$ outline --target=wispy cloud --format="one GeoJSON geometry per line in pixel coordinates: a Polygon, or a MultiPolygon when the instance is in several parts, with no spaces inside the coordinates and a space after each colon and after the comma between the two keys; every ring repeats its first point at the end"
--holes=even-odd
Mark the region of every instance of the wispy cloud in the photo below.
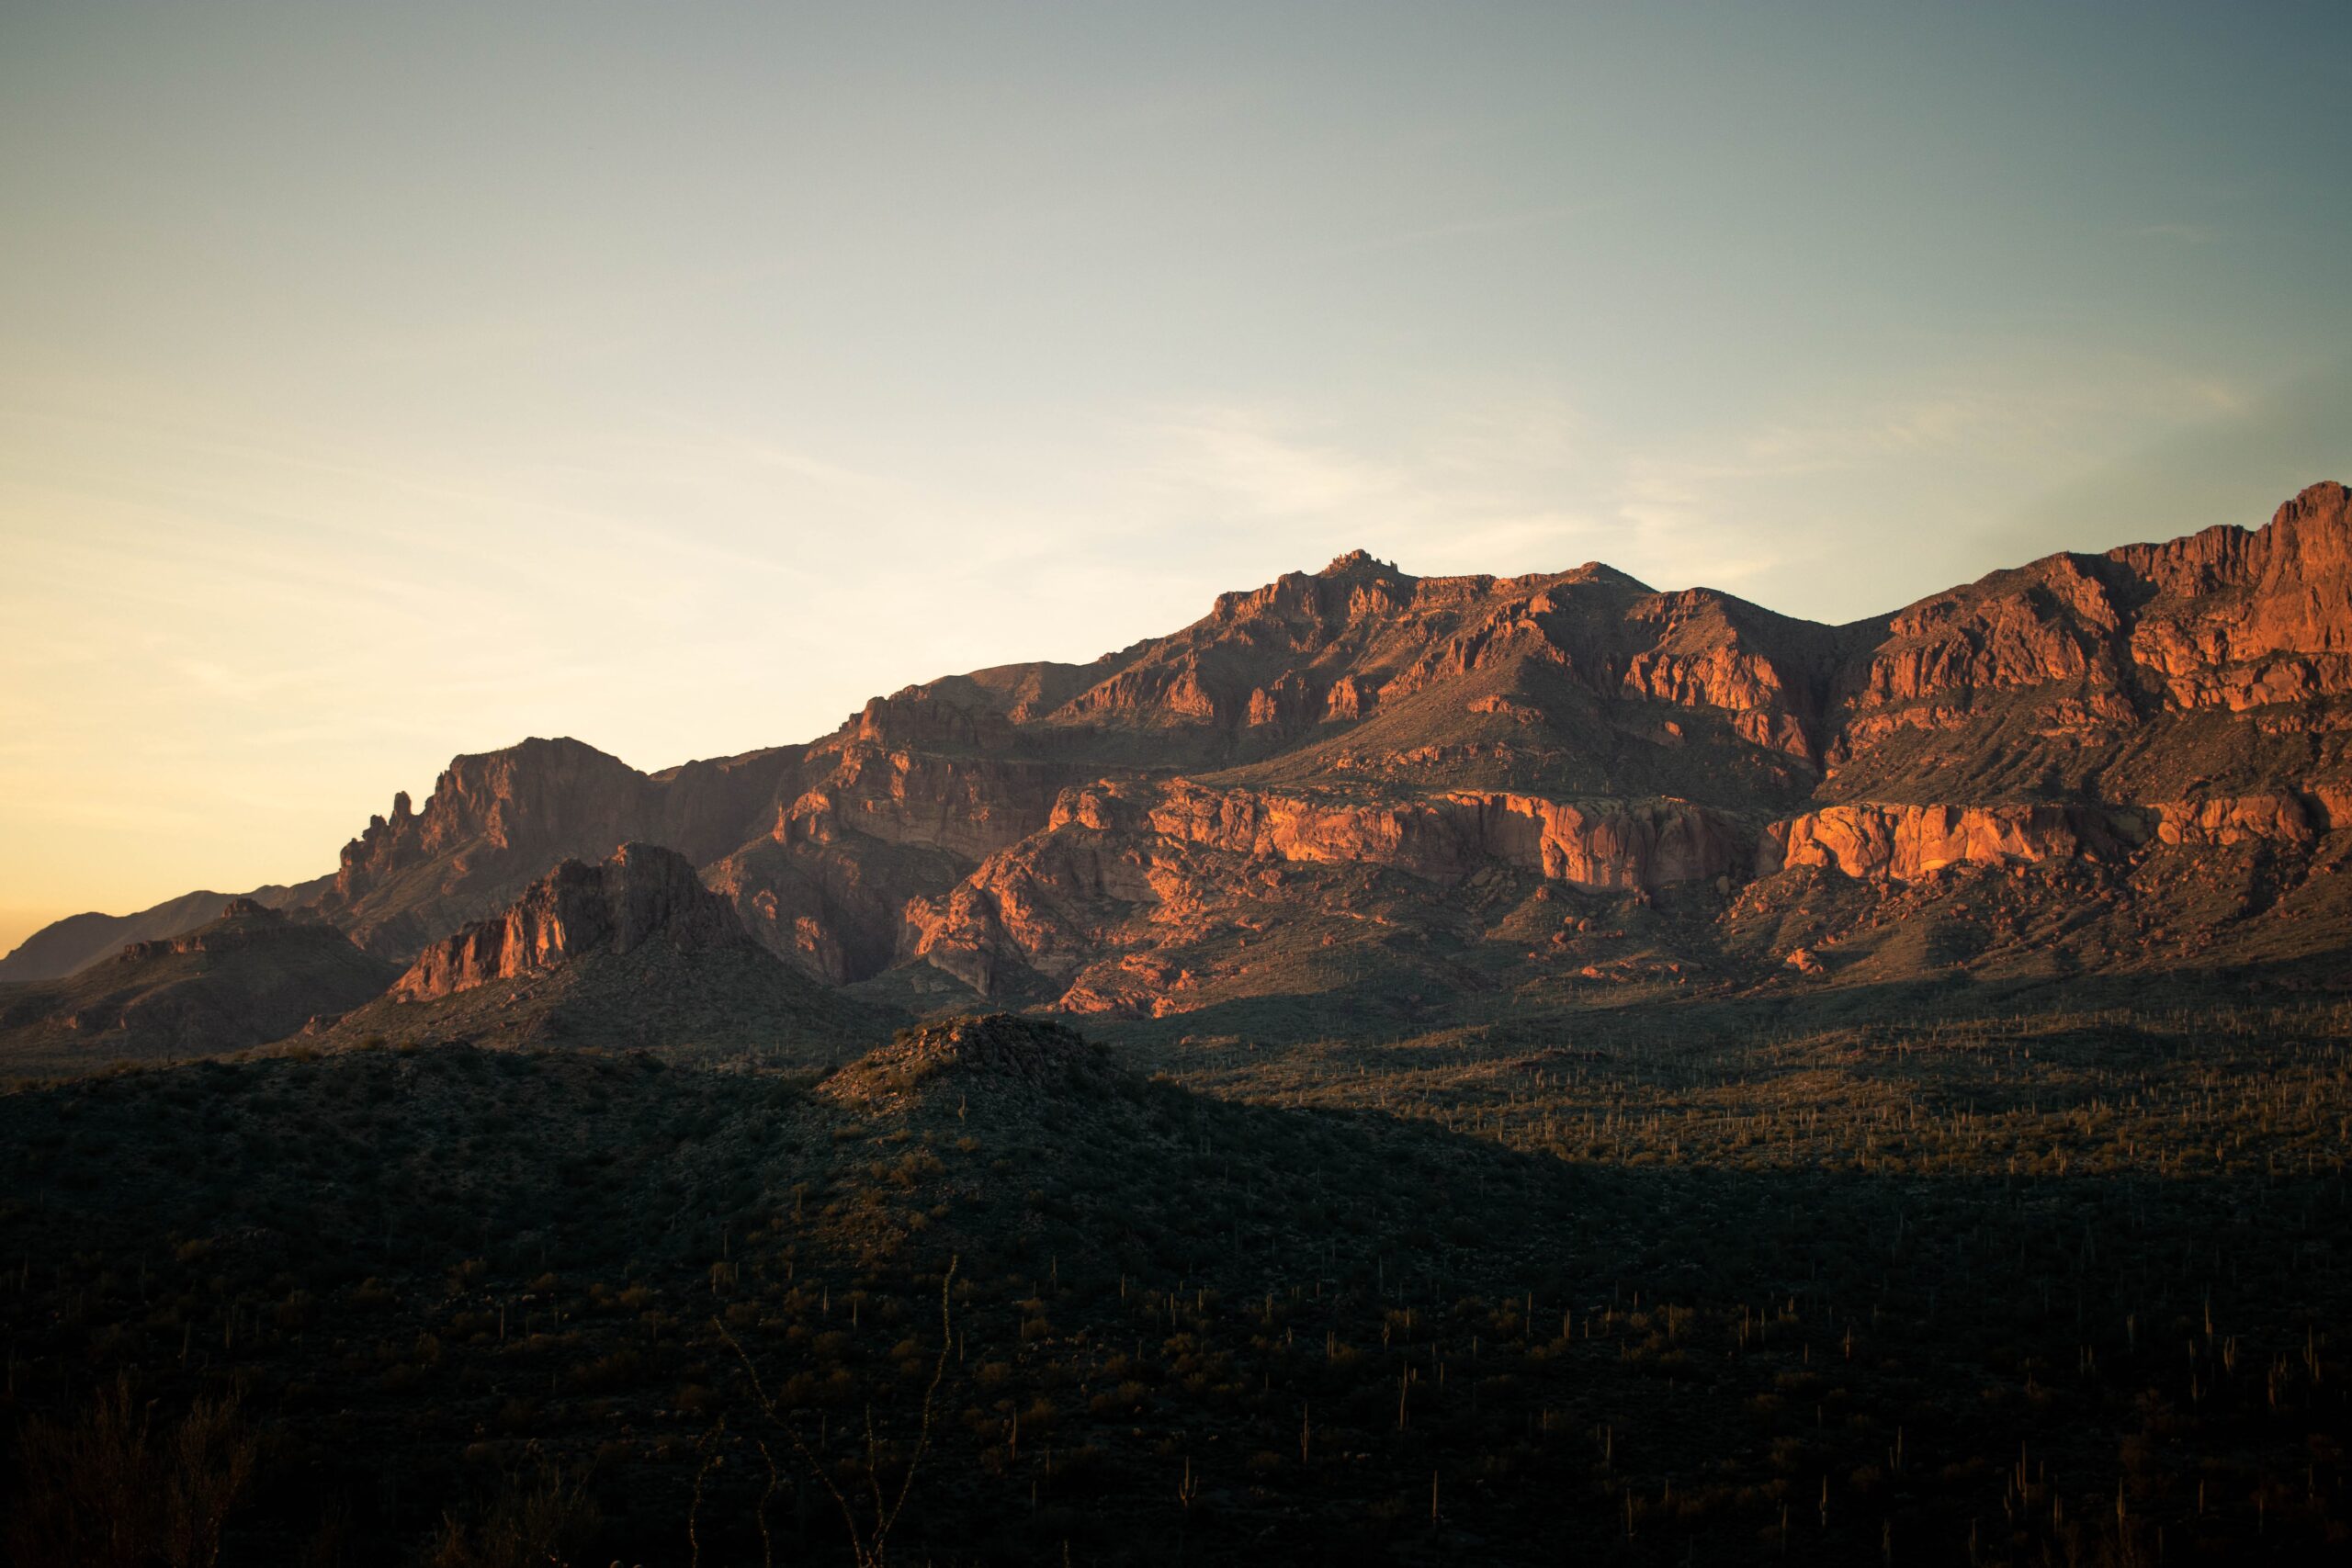
{"type": "Polygon", "coordinates": [[[2243,391],[2222,379],[2125,358],[2063,358],[2029,346],[1943,367],[1894,394],[1860,387],[1735,428],[1702,425],[1635,442],[1553,388],[1498,389],[1431,400],[1426,417],[1352,420],[1260,404],[1185,408],[1137,425],[1134,435],[1148,512],[1200,534],[1225,528],[1249,539],[1262,559],[1269,542],[1285,542],[1286,564],[1309,565],[1337,548],[1363,544],[1417,570],[1558,570],[1597,558],[1665,587],[1704,583],[1747,592],[1792,612],[1848,616],[1942,584],[1917,573],[1964,573],[1968,542],[1999,525],[1993,501],[2007,479],[2108,447],[2134,431],[2202,419],[2242,404],[2243,391]],[[1901,533],[1903,550],[1880,550],[1874,528],[1901,533]]]}
{"type": "Polygon", "coordinates": [[[1223,511],[1252,517],[1290,518],[1325,516],[1345,509],[1362,512],[1392,501],[1411,483],[1407,468],[1352,450],[1262,414],[1238,409],[1209,409],[1170,420],[1147,433],[1159,454],[1148,471],[1159,482],[1206,491],[1220,498],[1223,511]]]}

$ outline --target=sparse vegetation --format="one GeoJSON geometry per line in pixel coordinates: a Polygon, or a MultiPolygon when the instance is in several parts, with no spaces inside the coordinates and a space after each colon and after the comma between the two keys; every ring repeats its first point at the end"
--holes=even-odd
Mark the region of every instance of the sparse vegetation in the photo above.
{"type": "Polygon", "coordinates": [[[2326,1555],[2352,1529],[2339,1352],[2352,1292],[2343,1151],[2352,1109],[2352,1007],[2317,1002],[1791,1030],[1751,1042],[1722,1031],[1551,1043],[1462,1032],[1374,1045],[1129,1047],[1158,1077],[1050,1046],[1021,1071],[888,1055],[834,1082],[616,1056],[424,1049],[119,1074],[0,1098],[10,1412],[19,1561],[34,1538],[169,1464],[250,1481],[182,1488],[222,1499],[223,1561],[606,1562],[958,1562],[1355,1561],[1430,1554],[1549,1562],[1571,1540],[1634,1561],[2177,1562],[2235,1551],[2326,1555]]]}

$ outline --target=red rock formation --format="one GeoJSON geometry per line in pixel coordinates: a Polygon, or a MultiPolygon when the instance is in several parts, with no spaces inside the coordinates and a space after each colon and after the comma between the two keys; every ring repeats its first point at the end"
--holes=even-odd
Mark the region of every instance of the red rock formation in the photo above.
{"type": "Polygon", "coordinates": [[[2228,847],[2242,843],[2266,843],[2306,848],[2326,833],[2352,826],[2352,785],[2316,785],[2305,790],[2162,803],[2154,807],[2156,839],[2166,845],[2228,847]]]}
{"type": "Polygon", "coordinates": [[[1544,876],[1589,890],[1645,891],[1714,880],[1743,869],[1748,858],[1747,835],[1724,815],[1683,801],[1663,801],[1579,806],[1518,795],[1454,795],[1444,803],[1476,813],[1480,846],[1487,857],[1541,872],[1544,876]]]}
{"type": "Polygon", "coordinates": [[[500,751],[454,759],[421,813],[413,810],[407,794],[396,795],[390,818],[378,817],[343,851],[341,870],[318,908],[370,951],[399,958],[501,907],[560,860],[601,860],[625,840],[660,841],[700,860],[714,859],[750,837],[795,754],[763,752],[721,761],[694,762],[652,777],[576,740],[533,739],[500,751]]]}
{"type": "Polygon", "coordinates": [[[858,833],[891,843],[932,845],[976,860],[1043,827],[1057,787],[1057,770],[1047,764],[985,757],[970,758],[862,746],[844,749],[834,770],[781,812],[773,835],[780,843],[831,842],[843,833],[858,833]]]}
{"type": "Polygon", "coordinates": [[[1768,827],[1758,851],[1758,875],[1805,866],[1832,866],[1850,877],[1913,880],[1957,865],[2032,863],[2120,848],[2112,830],[2100,814],[2062,806],[1993,807],[1853,805],[1834,807],[1768,827]]]}
{"type": "Polygon", "coordinates": [[[2132,655],[2174,707],[2219,707],[2235,711],[2352,690],[2352,504],[2344,485],[2312,485],[2279,508],[2269,525],[2256,533],[2225,525],[2162,545],[2125,547],[2108,556],[2154,592],[2130,633],[2132,655]]]}
{"type": "Polygon", "coordinates": [[[347,904],[399,872],[463,845],[508,852],[621,831],[635,824],[644,797],[644,775],[600,751],[570,739],[531,739],[499,752],[456,758],[441,776],[424,813],[413,813],[406,792],[395,795],[391,816],[372,818],[366,832],[345,850],[335,892],[347,904]]]}
{"type": "Polygon", "coordinates": [[[1146,818],[1153,830],[1166,837],[1250,857],[1383,864],[1440,881],[1465,877],[1491,861],[1520,866],[1584,887],[1634,890],[1716,878],[1742,866],[1747,859],[1736,827],[1725,818],[1683,802],[1579,806],[1511,793],[1454,792],[1419,799],[1371,802],[1208,789],[1181,780],[1170,785],[1146,818]]]}
{"type": "Polygon", "coordinates": [[[1007,755],[1008,720],[991,710],[905,694],[869,705],[844,733],[810,749],[796,775],[809,781],[797,795],[774,807],[770,830],[710,866],[711,885],[729,897],[747,928],[765,945],[818,977],[838,984],[867,977],[888,964],[899,947],[900,912],[910,898],[950,888],[978,861],[1045,827],[1068,767],[1049,761],[1007,755]],[[998,754],[970,749],[993,736],[998,754]],[[924,738],[952,750],[924,750],[924,738]]]}
{"type": "Polygon", "coordinates": [[[2079,858],[2111,859],[2151,839],[2166,846],[2219,847],[2260,843],[2306,849],[2328,833],[2352,825],[2352,785],[2315,785],[2307,789],[2158,803],[2143,808],[2050,805],[1976,807],[1860,804],[1833,807],[1767,827],[1758,849],[1757,874],[1769,876],[1787,868],[1832,866],[1850,877],[1910,880],[1954,866],[2023,864],[2079,858]]]}
{"type": "MultiPolygon", "coordinates": [[[[1086,1004],[1157,1011],[1239,983],[1242,942],[1308,918],[1346,922],[1363,899],[1403,899],[1361,934],[1385,942],[1385,919],[1464,939],[1500,879],[1633,899],[1822,869],[1893,885],[1954,866],[2062,865],[2199,849],[2315,855],[2348,818],[2314,780],[2352,779],[2352,519],[2342,486],[2307,490],[2259,531],[2223,527],[2166,544],[2050,558],[1842,629],[1805,625],[1705,589],[1662,593],[1600,565],[1521,578],[1414,578],[1362,552],[1218,601],[1200,622],[1083,665],[1004,665],[878,697],[820,741],[646,775],[574,741],[538,741],[453,762],[421,812],[403,798],[349,846],[322,910],[373,950],[405,956],[503,906],[564,858],[597,860],[631,839],[681,850],[763,945],[831,982],[865,981],[905,963],[1086,1004]]],[[[1518,951],[1567,958],[1589,938],[1530,927],[1518,951]]]]}
{"type": "Polygon", "coordinates": [[[1336,721],[1352,721],[1368,716],[1377,704],[1376,691],[1351,674],[1339,676],[1326,694],[1324,714],[1325,719],[1336,721]]]}
{"type": "MultiPolygon", "coordinates": [[[[1413,579],[1360,552],[1250,593],[1227,595],[1196,626],[1082,667],[1028,664],[977,672],[878,698],[825,741],[649,777],[574,741],[538,741],[453,763],[421,813],[401,802],[350,846],[325,910],[374,950],[402,955],[499,907],[560,858],[597,858],[628,838],[669,843],[708,868],[761,942],[835,982],[866,976],[900,949],[899,912],[910,897],[942,897],[980,861],[1042,829],[1057,793],[1087,779],[1310,747],[1326,726],[1354,726],[1372,735],[1370,775],[1423,804],[1326,810],[1293,851],[1314,858],[1396,837],[1394,863],[1467,875],[1493,850],[1595,885],[1644,886],[1651,838],[1663,835],[1663,866],[1715,854],[1710,834],[1548,805],[1566,794],[1615,793],[1591,762],[1545,783],[1565,758],[1609,756],[1623,735],[1668,738],[1688,759],[1641,781],[1637,795],[1672,795],[1679,781],[1716,790],[1723,748],[1804,755],[1803,697],[1826,641],[1717,594],[1658,595],[1602,567],[1532,579],[1413,579]],[[1723,716],[1721,733],[1609,715],[1618,701],[1723,716]],[[1462,743],[1431,745],[1420,738],[1450,712],[1478,727],[1462,743]],[[1739,645],[1727,656],[1704,646],[1719,624],[1739,645]]],[[[1768,776],[1782,789],[1804,776],[1803,762],[1768,776]]]]}
{"type": "MultiPolygon", "coordinates": [[[[2101,557],[2060,555],[1934,596],[1903,611],[1838,674],[1829,792],[1849,800],[1894,795],[1988,799],[2033,794],[2054,775],[2068,785],[2097,784],[2107,800],[2163,799],[2195,784],[2230,746],[2217,730],[2181,727],[2176,719],[2194,713],[2256,714],[2286,705],[2327,702],[2337,711],[2352,692],[2352,513],[2341,484],[2306,489],[2258,532],[2223,526],[2165,544],[2121,547],[2101,557]],[[1987,755],[2008,758],[2008,772],[1987,785],[1987,755]],[[2164,747],[2144,744],[2150,733],[2180,737],[2164,747]]],[[[2332,768],[2346,759],[2340,739],[2315,760],[2332,768]]]]}
{"type": "Polygon", "coordinates": [[[1035,990],[1070,1010],[1180,1010],[1198,979],[1183,964],[1153,955],[1158,949],[1192,942],[1245,917],[1244,909],[1329,909],[1335,890],[1326,878],[1294,883],[1276,866],[1331,867],[1352,878],[1397,872],[1439,892],[1508,867],[1591,891],[1645,895],[1652,889],[1717,879],[1746,866],[1752,853],[1736,824],[1683,802],[1570,804],[1509,793],[1464,792],[1381,801],[1209,788],[1179,779],[1164,784],[1109,782],[1063,793],[1046,829],[987,859],[952,890],[908,901],[899,958],[937,967],[987,996],[1035,990]]]}
{"type": "Polygon", "coordinates": [[[391,995],[401,1000],[426,1000],[554,966],[592,953],[627,953],[658,941],[684,953],[744,944],[749,941],[726,901],[705,888],[691,864],[674,852],[649,844],[626,844],[600,866],[567,860],[535,884],[500,917],[473,924],[426,949],[394,984],[391,995]]]}
{"type": "Polygon", "coordinates": [[[1124,944],[1115,933],[1141,910],[1186,897],[1185,871],[1170,846],[1151,834],[1131,791],[1109,784],[1065,793],[1048,829],[987,859],[958,885],[940,895],[908,899],[897,956],[905,961],[924,963],[959,978],[983,996],[997,994],[1020,976],[1033,974],[1062,984],[1111,943],[1124,944]]]}

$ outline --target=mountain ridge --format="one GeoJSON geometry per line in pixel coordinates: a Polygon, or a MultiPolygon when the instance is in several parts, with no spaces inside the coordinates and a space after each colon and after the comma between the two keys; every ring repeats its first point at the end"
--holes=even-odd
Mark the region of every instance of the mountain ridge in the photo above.
{"type": "Polygon", "coordinates": [[[188,893],[127,915],[115,916],[91,911],[67,917],[39,929],[0,960],[0,982],[61,979],[116,953],[129,942],[178,937],[216,918],[235,899],[248,899],[274,908],[309,905],[325,891],[332,878],[323,876],[295,885],[265,885],[240,895],[225,895],[205,889],[188,893]]]}
{"type": "Polygon", "coordinates": [[[371,999],[390,981],[394,967],[360,951],[335,927],[306,915],[293,915],[242,897],[191,931],[129,942],[107,959],[60,978],[0,987],[0,1058],[17,1066],[102,1066],[115,1060],[200,1055],[266,1043],[371,999]]]}
{"type": "MultiPolygon", "coordinates": [[[[2046,556],[1842,626],[1802,621],[1704,587],[1660,592],[1599,562],[1552,574],[1417,578],[1361,550],[1217,599],[1201,620],[1085,664],[1006,663],[880,695],[818,739],[643,773],[575,739],[538,739],[453,761],[420,812],[403,793],[351,843],[316,908],[370,952],[401,961],[503,907],[560,860],[596,861],[631,840],[676,848],[761,944],[816,979],[921,1010],[1007,1001],[1102,1017],[1165,1017],[1270,995],[1329,995],[1375,963],[1461,995],[1546,976],[1571,988],[1672,975],[1679,986],[1796,983],[1741,930],[1738,905],[1826,874],[1883,889],[1935,878],[2075,866],[2154,908],[2183,856],[2245,865],[2239,910],[2197,916],[2207,947],[2260,956],[2264,911],[2328,907],[2352,780],[2352,504],[2335,482],[2303,490],[2258,530],[2225,524],[2173,540],[2046,556]],[[1679,934],[1642,953],[1599,935],[1655,903],[1681,909],[1679,934]]],[[[2096,908],[2071,963],[2133,963],[2131,929],[2096,908]]],[[[2024,891],[2052,907],[2082,897],[2047,877],[2024,891]]]]}

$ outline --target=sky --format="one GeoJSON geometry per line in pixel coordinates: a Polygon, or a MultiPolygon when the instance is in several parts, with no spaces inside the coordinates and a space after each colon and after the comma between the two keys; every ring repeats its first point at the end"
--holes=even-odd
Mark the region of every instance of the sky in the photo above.
{"type": "Polygon", "coordinates": [[[2352,6],[2248,4],[1246,5],[129,5],[0,4],[0,950],[57,916],[315,876],[398,788],[424,796],[450,755],[569,733],[646,768],[817,737],[876,694],[951,671],[1036,658],[1082,660],[1197,619],[1215,597],[1363,547],[1415,573],[1523,573],[1603,559],[1662,588],[1705,584],[1818,620],[1859,619],[2031,556],[2261,521],[2304,483],[2352,475],[2352,119],[2341,107],[2352,6]]]}

